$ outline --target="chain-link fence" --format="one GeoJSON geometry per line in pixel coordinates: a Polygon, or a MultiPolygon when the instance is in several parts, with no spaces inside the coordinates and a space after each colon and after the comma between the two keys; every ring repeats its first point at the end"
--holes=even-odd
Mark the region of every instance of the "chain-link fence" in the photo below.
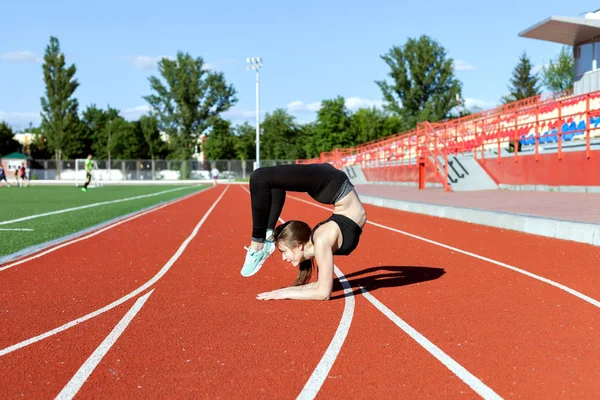
{"type": "MultiPolygon", "coordinates": [[[[110,167],[108,160],[95,160],[95,173],[103,180],[157,180],[202,179],[211,179],[211,169],[216,168],[219,172],[219,179],[247,179],[254,168],[254,160],[208,160],[203,162],[194,159],[185,161],[177,160],[110,160],[110,167]]],[[[57,166],[56,160],[30,160],[28,163],[30,179],[39,180],[51,180],[58,179],[57,166]]],[[[85,179],[84,159],[77,160],[61,160],[60,180],[68,180],[85,179]]],[[[296,160],[261,160],[260,165],[264,167],[285,164],[293,164],[296,160]]]]}

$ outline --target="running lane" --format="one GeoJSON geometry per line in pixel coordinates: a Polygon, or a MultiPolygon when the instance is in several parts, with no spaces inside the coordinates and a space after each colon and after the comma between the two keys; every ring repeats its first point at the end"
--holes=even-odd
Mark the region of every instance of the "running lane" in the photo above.
{"type": "MultiPolygon", "coordinates": [[[[519,273],[476,258],[369,224],[365,228],[359,247],[351,257],[338,257],[336,262],[354,287],[362,286],[391,310],[502,397],[547,398],[559,395],[578,398],[597,398],[600,393],[600,337],[594,333],[600,331],[600,309],[562,290],[519,273]]],[[[399,228],[463,248],[478,251],[489,257],[504,254],[503,261],[510,261],[515,267],[545,275],[542,266],[549,266],[548,270],[557,271],[561,261],[565,274],[549,274],[560,283],[586,290],[585,294],[599,299],[596,288],[590,288],[589,281],[598,281],[597,261],[600,250],[586,245],[484,228],[474,225],[415,215],[367,205],[369,220],[394,228],[399,228]],[[525,251],[519,253],[512,250],[522,240],[536,249],[535,258],[525,251]],[[572,271],[578,269],[588,272],[583,274],[572,271]]],[[[369,397],[380,398],[394,397],[385,389],[414,381],[406,376],[416,370],[431,380],[431,384],[440,386],[439,397],[445,397],[448,380],[432,369],[411,363],[411,358],[396,350],[389,355],[396,368],[388,368],[389,362],[371,361],[371,354],[363,355],[360,370],[355,367],[360,356],[350,354],[358,347],[368,347],[368,341],[397,345],[393,335],[385,335],[384,324],[378,324],[369,337],[353,342],[355,331],[351,331],[348,341],[330,375],[338,379],[328,379],[321,392],[326,397],[351,389],[359,391],[363,383],[370,382],[374,390],[369,397]]],[[[326,218],[331,212],[297,201],[316,220],[326,218]]],[[[366,308],[357,306],[355,320],[363,322],[379,311],[373,306],[366,308]]],[[[430,390],[418,383],[412,390],[430,390]]],[[[427,397],[438,397],[427,392],[427,397]]]]}
{"type": "Polygon", "coordinates": [[[86,398],[100,392],[106,398],[190,397],[203,398],[295,398],[302,389],[333,338],[344,310],[344,300],[331,302],[291,301],[259,301],[255,299],[257,293],[290,285],[294,277],[295,270],[271,259],[255,276],[244,278],[239,274],[245,255],[243,247],[249,244],[251,223],[249,195],[238,186],[232,186],[170,273],[156,286],[156,290],[115,346],[106,356],[82,388],[80,394],[86,398]]]}
{"type": "Polygon", "coordinates": [[[202,191],[176,203],[146,214],[85,240],[77,242],[40,257],[0,272],[0,305],[0,349],[45,332],[107,305],[141,286],[155,275],[169,259],[223,189],[202,191]]]}
{"type": "MultiPolygon", "coordinates": [[[[44,339],[30,343],[23,347],[13,350],[6,348],[0,350],[0,367],[3,372],[2,379],[11,384],[2,386],[8,397],[28,396],[42,398],[54,398],[92,353],[102,342],[133,305],[137,298],[130,298],[121,304],[79,324],[58,332],[44,339]]],[[[183,226],[180,243],[164,251],[168,254],[161,254],[165,265],[158,266],[161,272],[151,277],[154,279],[161,274],[170,272],[165,267],[187,239],[219,196],[225,189],[219,188],[186,200],[187,206],[178,210],[170,210],[168,219],[173,223],[176,215],[184,215],[191,222],[191,226],[183,225],[183,219],[176,221],[183,226]],[[205,200],[213,201],[204,205],[205,200]],[[197,199],[203,199],[200,203],[197,199]],[[195,215],[198,211],[201,215],[195,215]]],[[[102,282],[102,287],[111,287],[111,281],[118,281],[116,274],[102,282]]],[[[121,301],[128,293],[115,293],[115,298],[109,301],[121,301]]],[[[136,238],[132,235],[123,238],[132,248],[136,238]]],[[[136,283],[134,290],[143,285],[148,286],[146,280],[136,283]]],[[[162,233],[171,230],[175,231],[176,226],[163,229],[162,233]]],[[[150,245],[160,246],[160,244],[148,241],[150,245]]],[[[67,251],[71,246],[60,249],[67,251]]],[[[88,240],[93,240],[101,238],[98,236],[88,240]]],[[[148,252],[154,251],[147,247],[148,252]]],[[[107,303],[96,306],[106,306],[107,303]]]]}

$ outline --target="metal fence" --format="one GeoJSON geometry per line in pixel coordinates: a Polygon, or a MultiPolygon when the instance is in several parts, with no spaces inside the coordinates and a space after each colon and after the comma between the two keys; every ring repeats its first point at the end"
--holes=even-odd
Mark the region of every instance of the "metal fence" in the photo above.
{"type": "MultiPolygon", "coordinates": [[[[182,175],[182,171],[189,171],[189,179],[212,179],[209,172],[216,167],[219,171],[219,179],[247,179],[254,168],[254,160],[209,160],[202,162],[195,159],[185,161],[177,160],[110,160],[110,166],[108,160],[94,160],[96,167],[94,173],[98,179],[107,180],[178,180],[182,175]]],[[[57,160],[30,160],[28,163],[30,179],[39,180],[57,180],[57,160]]],[[[86,178],[82,160],[74,160],[61,160],[60,180],[81,180],[86,178]]],[[[260,160],[261,167],[285,164],[292,164],[296,160],[260,160]]]]}

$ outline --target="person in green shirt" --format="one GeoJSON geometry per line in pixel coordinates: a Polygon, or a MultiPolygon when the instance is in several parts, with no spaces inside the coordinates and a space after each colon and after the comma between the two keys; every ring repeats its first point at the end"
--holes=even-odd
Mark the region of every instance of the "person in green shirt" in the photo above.
{"type": "Polygon", "coordinates": [[[92,166],[92,156],[90,153],[85,161],[86,180],[84,185],[81,190],[84,192],[87,192],[87,187],[89,184],[91,180],[92,174],[91,176],[92,166]]]}

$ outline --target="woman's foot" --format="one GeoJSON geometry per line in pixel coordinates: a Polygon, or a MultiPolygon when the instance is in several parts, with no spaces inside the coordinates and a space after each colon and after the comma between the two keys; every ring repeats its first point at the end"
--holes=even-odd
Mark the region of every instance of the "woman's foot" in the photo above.
{"type": "Polygon", "coordinates": [[[241,270],[241,275],[246,277],[251,276],[258,272],[268,257],[272,254],[275,249],[275,243],[268,241],[266,241],[263,243],[252,242],[252,247],[245,247],[247,252],[244,264],[241,270]],[[261,249],[255,250],[253,248],[255,244],[261,246],[261,249]]]}

